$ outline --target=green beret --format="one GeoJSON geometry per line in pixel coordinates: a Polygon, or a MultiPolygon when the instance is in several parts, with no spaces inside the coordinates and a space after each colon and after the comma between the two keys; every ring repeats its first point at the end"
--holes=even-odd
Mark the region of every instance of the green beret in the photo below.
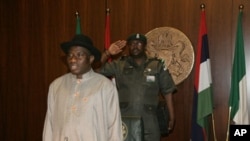
{"type": "Polygon", "coordinates": [[[146,45],[147,44],[147,40],[146,36],[142,34],[137,33],[135,34],[130,35],[127,39],[127,42],[129,42],[133,40],[138,40],[142,42],[146,45]]]}

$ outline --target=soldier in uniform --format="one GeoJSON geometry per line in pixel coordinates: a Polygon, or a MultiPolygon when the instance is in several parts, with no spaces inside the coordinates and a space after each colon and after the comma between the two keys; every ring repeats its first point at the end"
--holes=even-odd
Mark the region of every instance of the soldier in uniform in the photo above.
{"type": "Polygon", "coordinates": [[[99,72],[104,75],[110,77],[114,77],[118,89],[120,106],[122,116],[141,116],[143,120],[144,124],[144,141],[160,141],[160,134],[158,122],[156,114],[156,108],[158,104],[159,100],[159,93],[163,94],[165,99],[167,103],[167,107],[169,111],[169,118],[168,129],[171,131],[174,127],[175,120],[173,103],[172,98],[172,94],[176,91],[176,87],[172,78],[168,70],[165,65],[164,61],[160,59],[154,58],[149,58],[146,54],[147,37],[142,34],[137,33],[132,35],[128,37],[126,41],[122,40],[116,42],[111,45],[109,49],[105,50],[102,55],[101,61],[103,65],[99,72]],[[110,56],[119,54],[123,50],[124,46],[128,48],[129,54],[128,56],[122,56],[120,59],[114,60],[111,62],[106,62],[110,56]]]}

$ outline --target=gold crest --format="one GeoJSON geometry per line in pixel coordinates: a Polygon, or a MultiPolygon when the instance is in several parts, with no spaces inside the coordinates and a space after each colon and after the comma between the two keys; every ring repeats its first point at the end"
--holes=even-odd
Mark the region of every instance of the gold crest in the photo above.
{"type": "Polygon", "coordinates": [[[148,37],[147,51],[147,55],[151,57],[156,57],[165,60],[165,64],[171,75],[176,85],[180,83],[188,77],[193,67],[194,61],[194,51],[192,45],[190,41],[183,32],[182,32],[177,29],[170,27],[159,27],[161,28],[156,28],[150,31],[146,34],[147,39],[148,37]]]}

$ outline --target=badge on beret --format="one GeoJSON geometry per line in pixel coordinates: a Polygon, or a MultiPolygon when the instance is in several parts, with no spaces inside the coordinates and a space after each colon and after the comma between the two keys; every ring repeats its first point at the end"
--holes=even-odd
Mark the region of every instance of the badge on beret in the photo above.
{"type": "Polygon", "coordinates": [[[138,40],[140,37],[140,36],[137,32],[136,37],[138,40]]]}

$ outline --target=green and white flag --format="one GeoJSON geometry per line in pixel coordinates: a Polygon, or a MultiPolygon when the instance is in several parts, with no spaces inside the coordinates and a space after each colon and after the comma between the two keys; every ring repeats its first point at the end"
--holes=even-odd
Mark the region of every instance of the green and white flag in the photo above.
{"type": "Polygon", "coordinates": [[[81,29],[81,24],[80,17],[78,12],[76,12],[76,35],[82,34],[81,29]]]}
{"type": "Polygon", "coordinates": [[[229,100],[230,116],[230,120],[235,122],[236,125],[243,124],[249,124],[248,110],[247,95],[246,71],[245,63],[244,42],[242,28],[242,11],[240,10],[238,17],[238,21],[236,38],[235,45],[234,56],[232,72],[231,81],[231,87],[229,100]]]}

